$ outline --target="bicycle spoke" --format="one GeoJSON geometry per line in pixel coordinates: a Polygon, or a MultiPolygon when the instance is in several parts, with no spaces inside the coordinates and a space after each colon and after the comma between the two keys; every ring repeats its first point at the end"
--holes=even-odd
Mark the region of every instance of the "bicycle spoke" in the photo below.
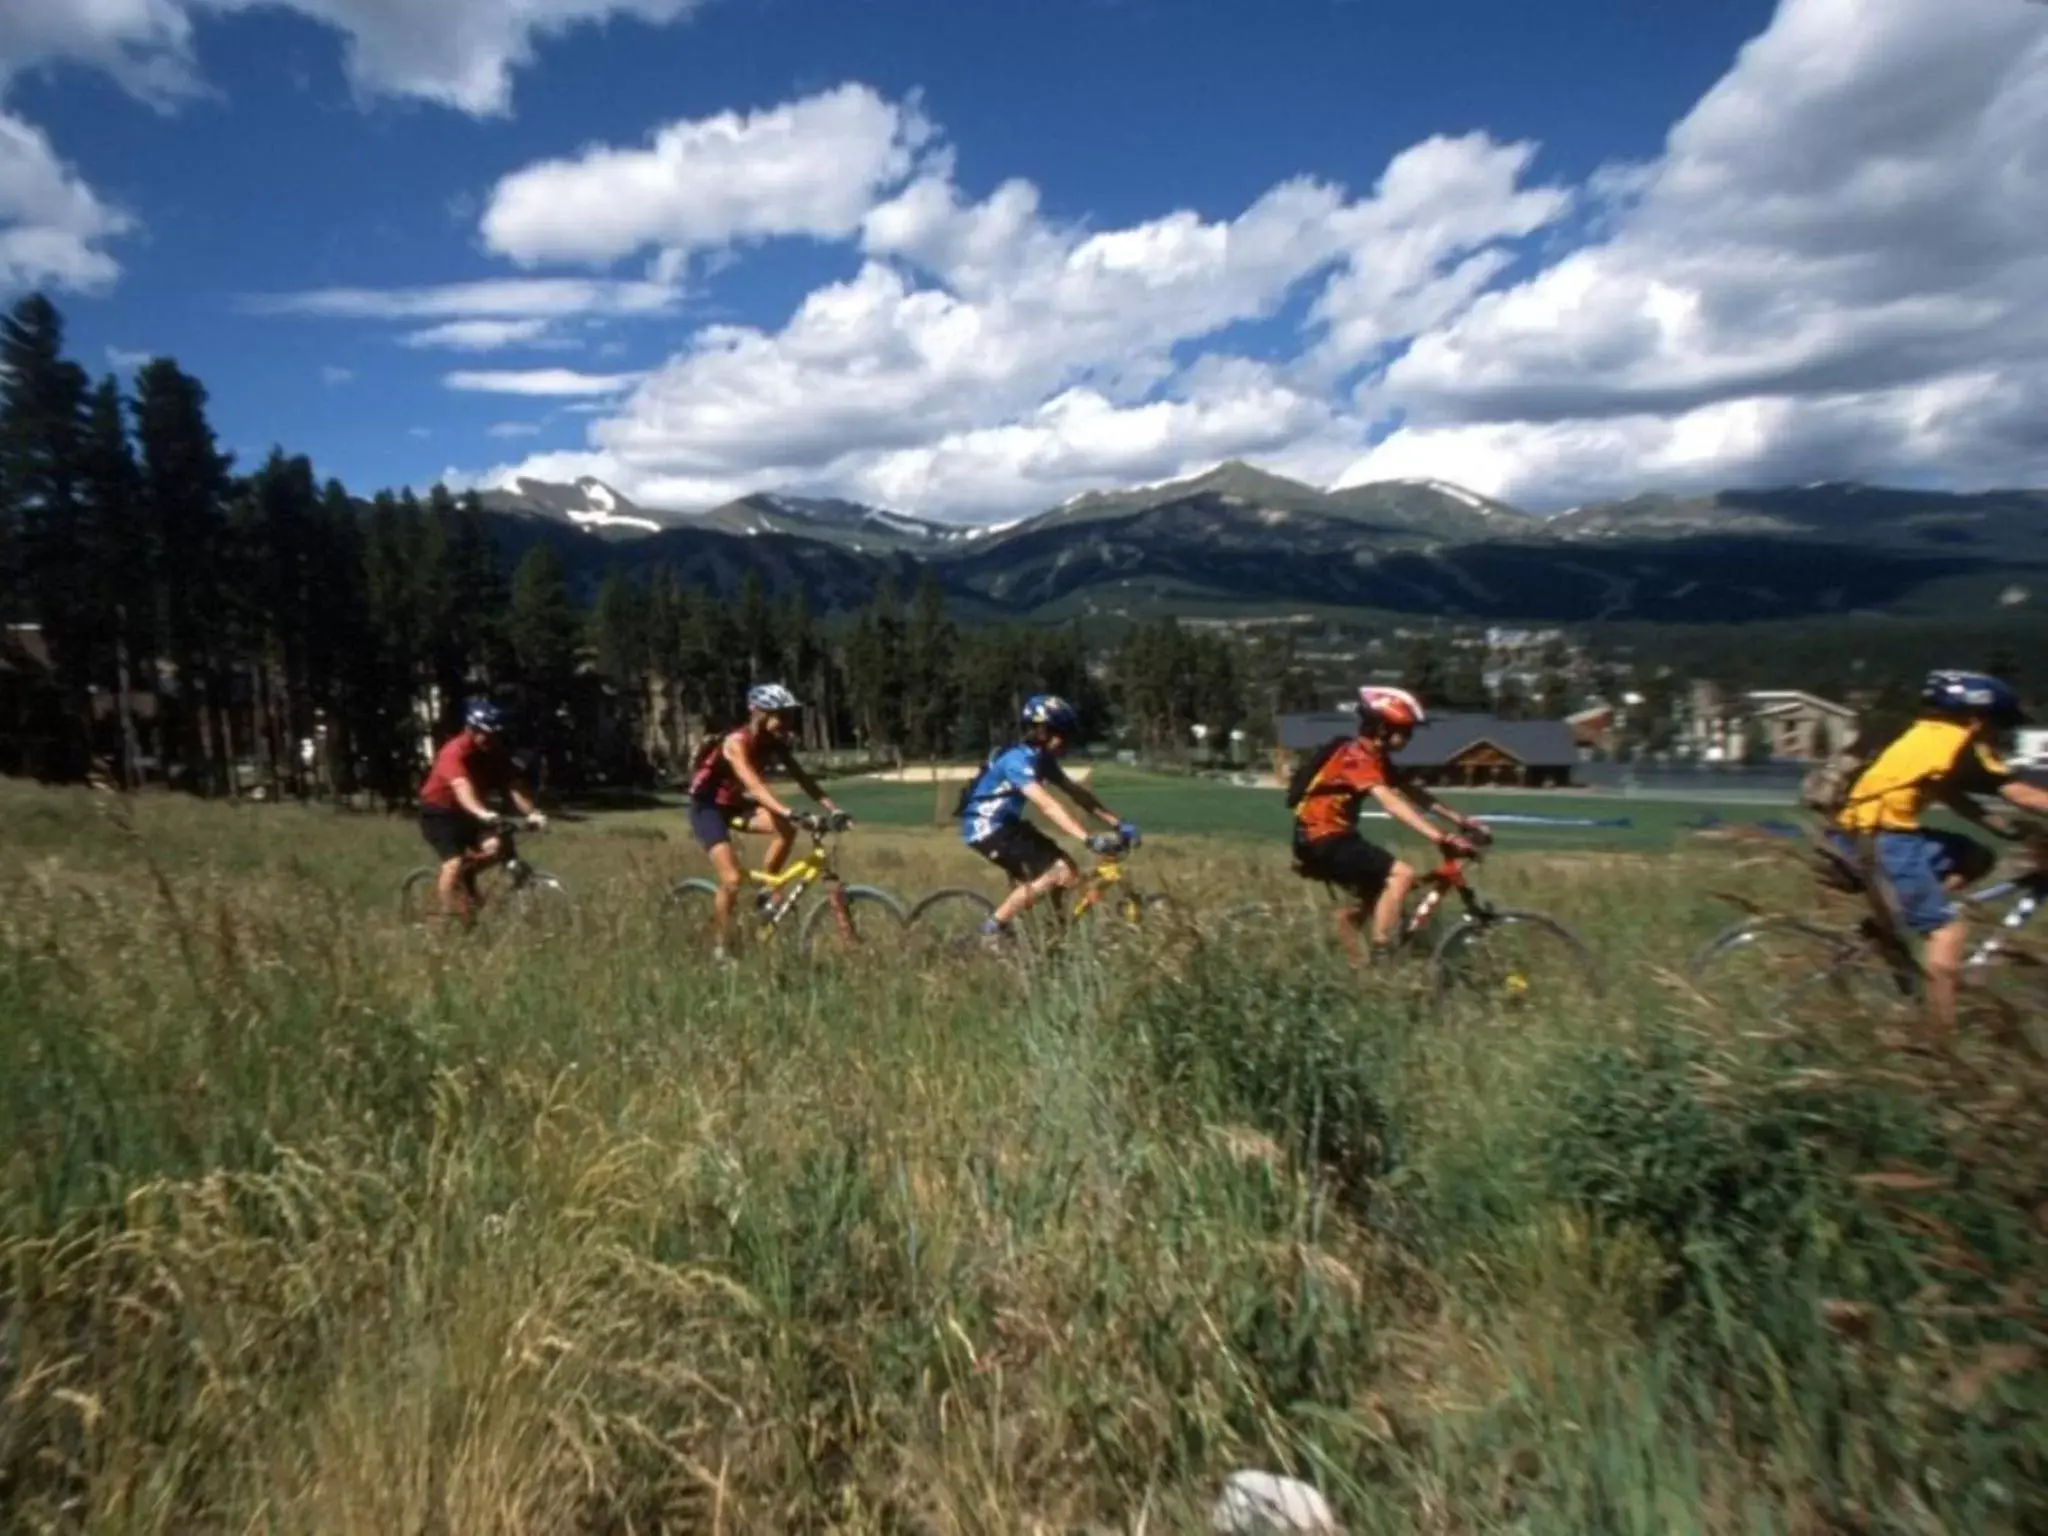
{"type": "Polygon", "coordinates": [[[1694,958],[1688,973],[1703,995],[1719,1007],[1774,1018],[1793,1008],[1836,996],[1861,994],[1869,989],[1869,979],[1861,975],[1862,961],[1877,961],[1855,935],[1827,929],[1790,917],[1748,918],[1717,936],[1694,958]]]}
{"type": "Polygon", "coordinates": [[[981,893],[965,889],[946,889],[926,895],[911,909],[907,942],[912,955],[926,959],[955,958],[977,954],[990,947],[982,943],[981,926],[994,910],[995,903],[981,893]]]}
{"type": "Polygon", "coordinates": [[[1494,1013],[1531,1007],[1590,1002],[1603,992],[1598,970],[1581,942],[1563,925],[1536,912],[1496,911],[1448,930],[1435,952],[1436,990],[1440,1003],[1494,1013]]]}

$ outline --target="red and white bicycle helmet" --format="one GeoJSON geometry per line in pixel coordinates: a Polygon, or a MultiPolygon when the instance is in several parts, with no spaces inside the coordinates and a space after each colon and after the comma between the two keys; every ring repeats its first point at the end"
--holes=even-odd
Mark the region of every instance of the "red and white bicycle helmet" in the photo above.
{"type": "Polygon", "coordinates": [[[1410,691],[1396,687],[1367,685],[1359,688],[1356,707],[1362,722],[1376,722],[1386,727],[1412,730],[1427,719],[1426,709],[1410,691]]]}

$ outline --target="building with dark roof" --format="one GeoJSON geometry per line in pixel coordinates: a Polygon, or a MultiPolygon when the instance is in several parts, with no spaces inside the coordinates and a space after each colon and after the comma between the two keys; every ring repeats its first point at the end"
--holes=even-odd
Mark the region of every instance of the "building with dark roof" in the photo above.
{"type": "MultiPolygon", "coordinates": [[[[1559,719],[1508,720],[1484,713],[1435,714],[1419,728],[1396,762],[1422,784],[1559,787],[1568,786],[1580,752],[1571,725],[1559,719]]],[[[1334,736],[1349,736],[1356,731],[1355,717],[1347,712],[1281,715],[1277,722],[1281,776],[1291,773],[1294,762],[1334,736]]]]}

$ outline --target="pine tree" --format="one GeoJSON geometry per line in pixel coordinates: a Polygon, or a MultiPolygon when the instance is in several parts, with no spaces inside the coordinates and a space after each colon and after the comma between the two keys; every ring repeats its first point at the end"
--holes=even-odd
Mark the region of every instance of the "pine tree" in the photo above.
{"type": "Polygon", "coordinates": [[[355,793],[365,774],[364,746],[377,737],[373,714],[379,657],[371,634],[364,526],[345,487],[332,479],[325,485],[315,526],[313,572],[308,595],[309,687],[320,719],[321,769],[328,790],[339,795],[355,793]]]}
{"type": "Polygon", "coordinates": [[[118,381],[108,376],[92,393],[83,439],[79,486],[82,503],[97,553],[95,605],[106,622],[96,673],[113,695],[122,783],[132,789],[141,782],[142,747],[134,707],[139,682],[156,683],[151,622],[154,555],[140,505],[139,471],[127,431],[125,408],[118,381]]]}
{"type": "Polygon", "coordinates": [[[567,763],[566,729],[573,705],[583,620],[570,595],[563,566],[551,543],[536,543],[519,564],[513,578],[506,630],[517,674],[523,726],[554,777],[562,773],[567,763]]]}
{"type": "Polygon", "coordinates": [[[289,458],[279,448],[251,480],[243,505],[254,642],[252,676],[266,750],[274,772],[295,794],[303,796],[308,788],[299,746],[314,733],[311,673],[313,587],[317,578],[319,494],[310,462],[303,457],[289,458]]]}
{"type": "Polygon", "coordinates": [[[220,452],[205,413],[206,390],[167,358],[146,364],[137,377],[134,409],[141,474],[141,503],[156,558],[157,653],[171,664],[175,692],[170,699],[168,749],[181,763],[188,781],[218,793],[230,787],[231,751],[226,713],[228,640],[220,621],[228,606],[226,505],[231,491],[231,457],[220,452]]]}
{"type": "Polygon", "coordinates": [[[738,598],[736,617],[740,650],[749,684],[785,680],[785,664],[764,585],[758,571],[749,569],[743,577],[738,598]]]}
{"type": "Polygon", "coordinates": [[[955,706],[953,666],[958,634],[946,611],[944,595],[935,573],[928,566],[920,576],[905,637],[904,669],[906,686],[905,713],[905,745],[913,757],[936,758],[949,743],[955,706]]]}
{"type": "Polygon", "coordinates": [[[900,746],[903,739],[903,709],[905,693],[902,611],[893,580],[885,574],[870,604],[858,615],[845,652],[848,691],[859,735],[869,751],[900,746]]]}
{"type": "Polygon", "coordinates": [[[107,621],[96,605],[95,557],[80,487],[88,383],[84,371],[63,356],[63,325],[53,305],[40,296],[30,296],[0,323],[0,487],[9,513],[15,609],[39,622],[62,699],[67,738],[58,760],[43,763],[44,771],[64,777],[83,776],[90,758],[89,694],[97,648],[107,621]]]}
{"type": "Polygon", "coordinates": [[[390,805],[409,794],[421,764],[416,716],[418,669],[423,639],[414,592],[413,564],[418,540],[415,511],[387,492],[375,497],[364,540],[364,576],[368,631],[366,693],[359,707],[362,735],[359,748],[365,755],[371,787],[390,805]]]}
{"type": "Polygon", "coordinates": [[[600,734],[601,750],[608,778],[635,783],[644,779],[646,756],[643,740],[651,660],[649,600],[644,588],[615,568],[606,575],[589,619],[589,647],[608,707],[600,734]]]}
{"type": "Polygon", "coordinates": [[[1401,686],[1413,693],[1427,707],[1448,707],[1447,670],[1442,646],[1435,635],[1417,634],[1409,638],[1402,668],[1401,686]]]}

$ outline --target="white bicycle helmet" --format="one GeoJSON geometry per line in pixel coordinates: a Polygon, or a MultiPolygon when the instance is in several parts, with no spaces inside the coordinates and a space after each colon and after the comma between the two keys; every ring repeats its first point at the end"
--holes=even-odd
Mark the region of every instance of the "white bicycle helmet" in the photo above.
{"type": "Polygon", "coordinates": [[[1427,719],[1426,709],[1412,693],[1402,688],[1367,684],[1359,689],[1356,708],[1363,721],[1377,721],[1387,727],[1413,729],[1427,719]]]}
{"type": "Polygon", "coordinates": [[[763,683],[751,687],[746,698],[750,710],[769,712],[792,711],[802,708],[799,701],[789,689],[778,683],[763,683]]]}

